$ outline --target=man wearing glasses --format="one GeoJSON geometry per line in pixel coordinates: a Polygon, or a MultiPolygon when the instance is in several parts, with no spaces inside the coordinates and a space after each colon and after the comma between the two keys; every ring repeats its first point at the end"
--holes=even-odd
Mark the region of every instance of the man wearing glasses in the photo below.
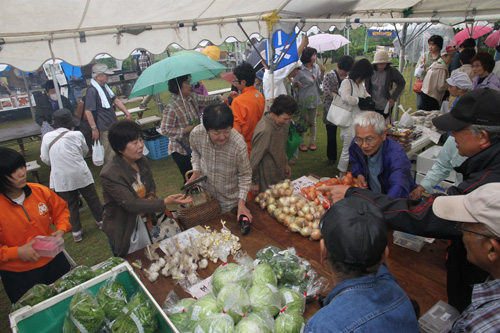
{"type": "MultiPolygon", "coordinates": [[[[446,114],[433,119],[434,126],[443,131],[450,131],[456,142],[459,154],[468,158],[455,170],[463,175],[464,181],[457,186],[451,186],[447,191],[447,195],[460,195],[467,194],[488,183],[500,182],[500,92],[489,89],[478,89],[470,92],[461,97],[452,110],[446,114]]],[[[334,202],[346,197],[354,196],[362,200],[367,200],[381,209],[388,224],[393,229],[417,235],[451,240],[447,261],[447,287],[448,303],[463,312],[471,302],[472,285],[484,281],[489,274],[466,260],[467,252],[461,239],[461,234],[446,221],[437,217],[432,211],[432,207],[437,195],[431,195],[428,199],[424,199],[416,205],[407,200],[398,200],[363,189],[340,186],[318,188],[322,191],[329,190],[334,202]]]]}
{"type": "Polygon", "coordinates": [[[469,194],[458,196],[441,196],[436,199],[433,205],[433,211],[436,216],[450,221],[459,222],[454,226],[463,233],[462,239],[467,251],[467,261],[481,268],[491,275],[485,281],[473,285],[472,303],[462,314],[454,324],[451,332],[490,332],[497,331],[500,326],[500,221],[499,217],[500,211],[500,183],[491,183],[483,186],[469,194]]]}
{"type": "Polygon", "coordinates": [[[365,189],[369,189],[377,193],[386,194],[394,199],[401,198],[408,198],[409,194],[417,185],[414,181],[410,173],[411,163],[402,146],[396,141],[386,137],[385,122],[383,116],[376,112],[367,111],[362,113],[354,121],[355,132],[356,136],[349,147],[349,158],[352,165],[352,176],[357,178],[359,187],[365,189]]]}

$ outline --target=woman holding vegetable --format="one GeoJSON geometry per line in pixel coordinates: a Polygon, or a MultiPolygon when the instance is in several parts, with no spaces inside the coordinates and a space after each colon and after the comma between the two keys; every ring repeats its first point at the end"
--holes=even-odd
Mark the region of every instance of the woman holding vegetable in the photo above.
{"type": "Polygon", "coordinates": [[[70,216],[66,202],[45,186],[38,184],[26,182],[26,161],[20,153],[8,148],[0,148],[0,276],[9,299],[13,303],[20,299],[28,290],[36,284],[51,284],[70,270],[70,266],[62,252],[53,258],[40,256],[33,248],[36,236],[42,236],[63,237],[71,228],[69,221],[70,216]],[[52,230],[51,225],[55,226],[56,231],[52,230]]]}
{"type": "Polygon", "coordinates": [[[112,124],[109,128],[108,137],[111,147],[116,154],[112,160],[103,167],[100,176],[104,200],[103,225],[103,230],[107,235],[114,255],[123,257],[130,253],[145,247],[151,243],[148,231],[143,219],[144,213],[164,212],[167,205],[173,205],[189,203],[193,199],[180,194],[171,195],[163,199],[158,199],[156,195],[156,186],[147,159],[143,155],[144,143],[141,136],[142,132],[140,127],[137,123],[127,120],[121,120],[112,124]]]}
{"type": "Polygon", "coordinates": [[[172,156],[180,171],[183,178],[187,171],[192,170],[191,161],[191,150],[189,140],[189,134],[199,122],[201,116],[200,111],[200,107],[205,107],[218,101],[223,99],[219,95],[210,96],[204,96],[192,92],[191,79],[191,75],[184,75],[168,81],[168,85],[171,95],[171,99],[169,103],[165,108],[163,112],[163,117],[161,125],[161,133],[165,136],[169,137],[168,153],[172,156]]]}

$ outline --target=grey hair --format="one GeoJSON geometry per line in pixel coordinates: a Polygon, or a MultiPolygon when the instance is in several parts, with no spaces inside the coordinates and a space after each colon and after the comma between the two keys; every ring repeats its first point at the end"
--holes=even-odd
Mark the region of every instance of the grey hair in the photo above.
{"type": "Polygon", "coordinates": [[[384,117],[380,114],[376,112],[372,111],[362,111],[360,115],[355,118],[354,123],[354,127],[358,126],[361,127],[366,127],[373,126],[376,133],[380,136],[382,135],[385,129],[385,122],[384,117]]]}
{"type": "Polygon", "coordinates": [[[98,74],[96,73],[92,73],[91,77],[92,75],[92,79],[94,79],[95,80],[98,74]]]}
{"type": "Polygon", "coordinates": [[[470,127],[471,132],[474,136],[478,136],[481,132],[481,130],[484,130],[488,135],[490,143],[495,143],[499,141],[500,141],[500,126],[491,126],[483,125],[471,124],[470,127]]]}

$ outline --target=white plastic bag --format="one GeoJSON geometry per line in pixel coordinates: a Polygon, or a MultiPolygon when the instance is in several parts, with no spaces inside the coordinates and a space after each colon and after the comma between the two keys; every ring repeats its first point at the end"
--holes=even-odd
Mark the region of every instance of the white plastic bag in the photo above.
{"type": "Polygon", "coordinates": [[[386,105],[384,110],[384,114],[389,114],[390,108],[391,108],[390,103],[390,101],[388,101],[386,105]]]}
{"type": "Polygon", "coordinates": [[[415,69],[414,76],[417,78],[421,78],[424,72],[424,64],[422,61],[422,63],[418,65],[415,69]]]}
{"type": "Polygon", "coordinates": [[[449,112],[449,102],[447,101],[443,101],[440,109],[441,113],[443,113],[444,114],[449,112]]]}
{"type": "Polygon", "coordinates": [[[94,140],[94,143],[92,149],[92,159],[95,166],[102,166],[104,163],[104,147],[101,145],[99,140],[94,140]]]}
{"type": "Polygon", "coordinates": [[[414,124],[413,118],[411,117],[410,112],[412,109],[413,108],[409,108],[409,109],[405,111],[403,107],[400,104],[399,108],[402,110],[403,114],[400,119],[399,124],[400,126],[409,128],[413,126],[414,124]]]}
{"type": "Polygon", "coordinates": [[[146,146],[147,145],[144,145],[143,150],[143,155],[146,156],[148,155],[150,151],[149,150],[146,146]]]}

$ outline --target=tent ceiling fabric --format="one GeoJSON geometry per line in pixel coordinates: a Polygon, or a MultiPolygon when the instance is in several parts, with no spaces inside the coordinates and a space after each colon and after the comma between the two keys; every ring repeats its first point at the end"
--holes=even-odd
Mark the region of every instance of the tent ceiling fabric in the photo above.
{"type": "Polygon", "coordinates": [[[452,7],[448,0],[338,0],[316,0],[312,1],[294,0],[204,0],[190,1],[152,0],[139,3],[135,0],[80,1],[74,0],[47,0],[41,1],[19,0],[5,4],[0,12],[0,63],[6,63],[26,71],[34,70],[53,56],[75,66],[87,65],[98,53],[107,53],[118,59],[126,59],[134,49],[141,47],[157,54],[163,52],[169,44],[176,43],[187,49],[194,49],[201,40],[209,40],[218,46],[230,36],[244,42],[246,35],[237,24],[238,19],[248,35],[255,33],[268,37],[268,25],[262,18],[277,9],[281,20],[273,29],[289,30],[301,19],[305,19],[305,30],[315,25],[324,31],[333,25],[342,28],[348,18],[352,19],[354,29],[360,23],[384,23],[391,19],[403,17],[403,10],[413,6],[413,13],[408,18],[426,18],[431,21],[448,18],[453,22],[484,15],[500,17],[500,5],[497,0],[455,0],[452,7]],[[145,30],[137,34],[121,32],[127,29],[145,30]],[[198,26],[193,29],[193,22],[198,26]],[[85,41],[80,41],[84,34],[85,41]],[[356,23],[355,18],[362,20],[356,23]]]}

